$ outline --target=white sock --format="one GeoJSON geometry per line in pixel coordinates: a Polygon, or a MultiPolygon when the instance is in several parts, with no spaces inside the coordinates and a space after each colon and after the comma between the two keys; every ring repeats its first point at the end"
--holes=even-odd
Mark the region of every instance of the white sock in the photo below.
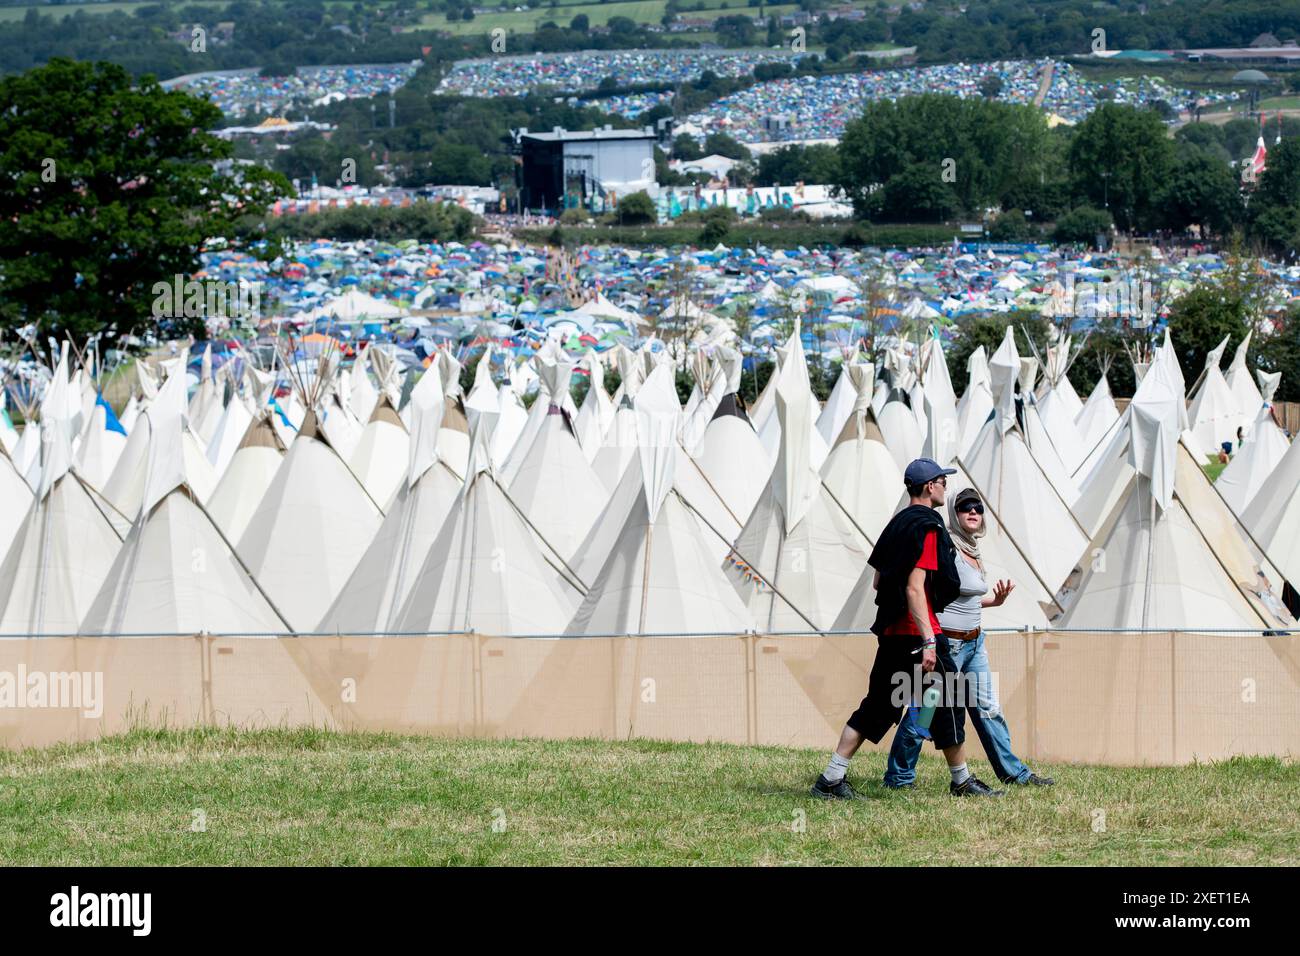
{"type": "Polygon", "coordinates": [[[949,766],[952,783],[959,786],[967,780],[970,776],[966,763],[955,766],[949,766]]]}
{"type": "Polygon", "coordinates": [[[833,753],[829,763],[823,775],[827,782],[835,784],[841,781],[845,778],[849,763],[849,758],[845,758],[837,753],[833,753]]]}

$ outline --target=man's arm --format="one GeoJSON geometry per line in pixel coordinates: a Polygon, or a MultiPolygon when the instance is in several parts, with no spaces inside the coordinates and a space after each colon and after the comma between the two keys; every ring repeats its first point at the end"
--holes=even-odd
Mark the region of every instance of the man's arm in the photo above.
{"type": "Polygon", "coordinates": [[[925,590],[926,570],[917,566],[909,574],[906,590],[908,610],[926,644],[934,644],[935,636],[930,621],[928,598],[925,590]]]}

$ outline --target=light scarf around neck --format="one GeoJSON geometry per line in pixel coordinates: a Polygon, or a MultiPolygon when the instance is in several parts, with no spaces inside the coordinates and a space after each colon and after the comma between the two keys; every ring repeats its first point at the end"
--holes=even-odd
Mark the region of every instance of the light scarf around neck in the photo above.
{"type": "Polygon", "coordinates": [[[965,528],[957,511],[957,505],[966,500],[983,501],[973,488],[965,488],[949,499],[947,507],[950,536],[955,546],[965,554],[977,560],[981,558],[978,539],[986,533],[987,523],[982,521],[980,530],[973,534],[965,528]]]}

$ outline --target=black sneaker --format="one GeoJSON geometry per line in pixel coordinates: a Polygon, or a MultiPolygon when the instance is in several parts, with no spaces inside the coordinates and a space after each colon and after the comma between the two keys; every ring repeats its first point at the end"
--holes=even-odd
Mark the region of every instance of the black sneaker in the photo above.
{"type": "Polygon", "coordinates": [[[972,774],[961,784],[950,783],[950,793],[954,796],[970,796],[1001,797],[1005,795],[1005,791],[991,789],[972,774]]]}
{"type": "Polygon", "coordinates": [[[826,800],[861,800],[865,798],[855,790],[846,777],[834,785],[827,781],[824,775],[820,775],[810,791],[810,795],[815,798],[826,800]]]}
{"type": "Polygon", "coordinates": [[[1025,781],[1019,785],[1043,787],[1050,787],[1055,785],[1055,781],[1049,777],[1042,777],[1032,772],[1025,781]]]}

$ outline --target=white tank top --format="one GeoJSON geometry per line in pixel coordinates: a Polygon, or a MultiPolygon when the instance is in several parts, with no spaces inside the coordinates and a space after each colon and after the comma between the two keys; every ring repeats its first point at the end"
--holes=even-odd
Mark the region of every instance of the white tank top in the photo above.
{"type": "Polygon", "coordinates": [[[973,565],[959,552],[955,558],[960,580],[959,596],[937,615],[940,624],[945,630],[967,631],[980,627],[982,622],[982,598],[989,590],[983,573],[973,565]]]}

